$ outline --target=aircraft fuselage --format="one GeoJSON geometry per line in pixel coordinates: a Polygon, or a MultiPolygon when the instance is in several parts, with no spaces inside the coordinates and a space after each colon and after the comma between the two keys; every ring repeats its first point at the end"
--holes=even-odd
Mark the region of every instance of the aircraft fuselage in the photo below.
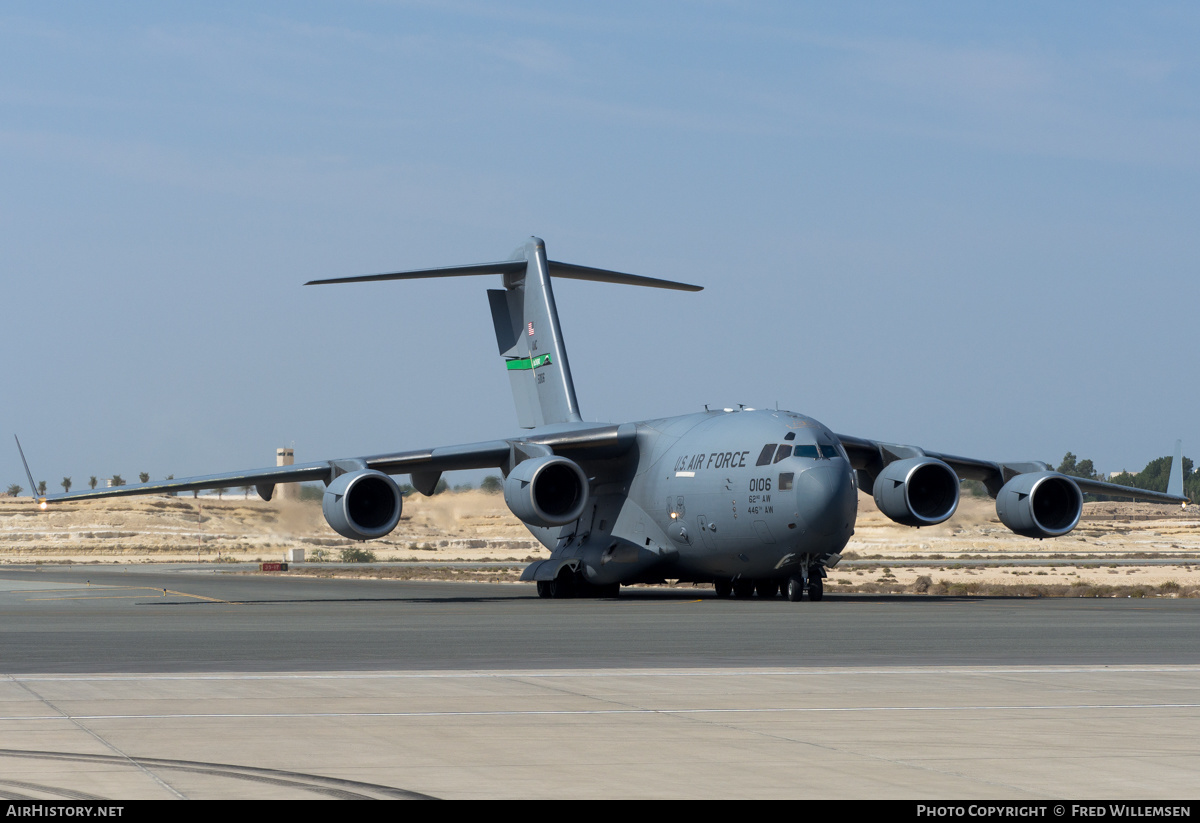
{"type": "Polygon", "coordinates": [[[637,423],[636,454],[621,460],[581,463],[592,480],[592,497],[581,521],[556,529],[530,528],[559,561],[571,559],[589,582],[601,585],[667,578],[691,580],[784,578],[842,549],[853,533],[857,505],[854,473],[834,434],[815,419],[785,411],[714,411],[637,423]]]}

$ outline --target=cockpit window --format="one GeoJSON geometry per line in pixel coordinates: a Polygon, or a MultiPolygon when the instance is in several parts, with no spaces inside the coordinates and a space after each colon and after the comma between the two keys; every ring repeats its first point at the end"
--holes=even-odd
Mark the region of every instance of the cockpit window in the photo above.
{"type": "Polygon", "coordinates": [[[780,445],[775,453],[773,462],[777,463],[784,459],[791,456],[792,452],[792,446],[784,444],[785,445],[780,445]]]}
{"type": "Polygon", "coordinates": [[[820,456],[816,444],[799,444],[794,447],[794,456],[811,459],[818,459],[820,456]]]}
{"type": "Polygon", "coordinates": [[[756,466],[762,466],[771,464],[772,457],[776,449],[776,444],[766,444],[763,448],[756,462],[756,466]]]}
{"type": "Polygon", "coordinates": [[[824,443],[820,444],[821,456],[824,459],[831,459],[840,457],[841,455],[836,446],[828,443],[824,443]]]}
{"type": "Polygon", "coordinates": [[[793,441],[796,435],[795,432],[788,432],[783,439],[786,441],[793,441]]]}

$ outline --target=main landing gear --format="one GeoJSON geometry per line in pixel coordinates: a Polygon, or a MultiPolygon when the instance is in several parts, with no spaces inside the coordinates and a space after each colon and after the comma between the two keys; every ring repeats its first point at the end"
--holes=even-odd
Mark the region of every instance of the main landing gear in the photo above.
{"type": "Polygon", "coordinates": [[[739,578],[732,583],[734,597],[740,599],[746,599],[753,596],[755,588],[755,581],[751,579],[739,578]]]}
{"type": "Polygon", "coordinates": [[[755,589],[757,594],[760,598],[769,599],[776,597],[780,589],[780,581],[773,579],[762,579],[755,582],[755,589]]]}
{"type": "Polygon", "coordinates": [[[721,579],[714,581],[715,594],[720,598],[734,597],[740,599],[747,599],[756,595],[761,599],[772,599],[781,594],[790,601],[797,602],[802,600],[806,591],[810,601],[819,601],[823,599],[823,579],[820,566],[814,565],[802,570],[797,574],[785,579],[771,578],[756,579],[740,578],[735,580],[721,579]]]}
{"type": "Polygon", "coordinates": [[[555,599],[578,598],[614,598],[619,597],[620,583],[601,585],[591,584],[579,574],[564,566],[555,579],[550,581],[537,581],[537,590],[539,598],[555,599]]]}

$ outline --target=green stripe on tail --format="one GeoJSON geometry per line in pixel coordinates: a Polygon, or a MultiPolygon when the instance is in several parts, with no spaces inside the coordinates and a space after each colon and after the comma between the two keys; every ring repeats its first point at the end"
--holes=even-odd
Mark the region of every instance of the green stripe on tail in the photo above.
{"type": "Polygon", "coordinates": [[[506,361],[506,368],[509,370],[527,370],[539,368],[552,362],[550,354],[543,354],[532,358],[514,359],[506,361]]]}

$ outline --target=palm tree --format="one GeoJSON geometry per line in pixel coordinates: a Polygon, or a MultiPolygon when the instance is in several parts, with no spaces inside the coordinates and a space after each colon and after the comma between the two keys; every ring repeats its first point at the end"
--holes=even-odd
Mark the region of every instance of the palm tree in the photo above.
{"type": "Polygon", "coordinates": [[[93,490],[97,487],[97,476],[90,476],[89,483],[90,488],[93,490]]]}
{"type": "Polygon", "coordinates": [[[126,481],[118,474],[112,476],[110,483],[111,483],[111,486],[116,487],[125,485],[126,481]]]}
{"type": "Polygon", "coordinates": [[[38,482],[38,492],[39,496],[45,496],[47,488],[47,481],[43,480],[38,482]]]}
{"type": "Polygon", "coordinates": [[[64,477],[61,484],[64,489],[64,493],[69,493],[70,488],[72,484],[72,481],[70,477],[64,477]]]}
{"type": "Polygon", "coordinates": [[[16,484],[11,484],[7,489],[7,494],[12,497],[16,497],[20,494],[23,489],[20,485],[16,484]]]}
{"type": "Polygon", "coordinates": [[[146,472],[140,472],[139,475],[139,480],[142,484],[148,482],[150,475],[146,472]]]}

